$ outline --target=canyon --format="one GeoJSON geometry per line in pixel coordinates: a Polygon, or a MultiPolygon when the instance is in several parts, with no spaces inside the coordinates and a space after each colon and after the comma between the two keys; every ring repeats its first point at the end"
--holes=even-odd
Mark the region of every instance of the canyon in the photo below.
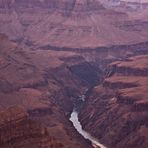
{"type": "Polygon", "coordinates": [[[80,115],[80,120],[84,128],[92,134],[103,142],[104,142],[110,147],[130,148],[133,147],[137,148],[141,147],[145,148],[148,142],[147,127],[147,112],[148,106],[147,99],[148,95],[147,91],[148,89],[147,85],[148,83],[147,76],[148,72],[147,61],[148,55],[140,55],[133,57],[129,58],[124,61],[119,61],[111,63],[108,68],[105,78],[102,84],[94,87],[88,95],[87,100],[81,110],[80,115]]]}
{"type": "Polygon", "coordinates": [[[1,0],[0,5],[1,10],[0,17],[0,32],[4,33],[9,36],[13,40],[18,41],[24,45],[32,46],[35,48],[47,46],[63,47],[80,48],[84,48],[88,47],[92,48],[102,46],[106,46],[128,44],[134,44],[134,43],[147,41],[148,35],[146,34],[148,26],[146,18],[143,18],[148,10],[146,9],[144,14],[140,13],[142,15],[138,18],[132,18],[134,17],[138,17],[137,14],[134,15],[130,12],[131,17],[128,17],[126,12],[121,12],[109,9],[103,7],[98,0],[81,0],[70,0],[72,1],[64,0],[59,0],[55,1],[49,0],[44,1],[34,0],[30,0],[26,1],[22,0],[17,1],[17,0],[9,2],[1,0]]]}
{"type": "Polygon", "coordinates": [[[99,0],[0,0],[0,147],[5,148],[89,148],[98,148],[104,145],[108,148],[146,148],[148,141],[147,123],[148,103],[147,105],[148,89],[148,18],[147,13],[148,9],[140,10],[141,14],[135,11],[124,10],[103,6],[99,0]],[[76,116],[81,128],[94,140],[94,144],[89,138],[78,132],[74,125],[75,121],[70,120],[73,115],[76,116]],[[72,111],[76,108],[77,110],[76,114],[72,111]],[[95,141],[102,143],[97,145],[95,141]]]}

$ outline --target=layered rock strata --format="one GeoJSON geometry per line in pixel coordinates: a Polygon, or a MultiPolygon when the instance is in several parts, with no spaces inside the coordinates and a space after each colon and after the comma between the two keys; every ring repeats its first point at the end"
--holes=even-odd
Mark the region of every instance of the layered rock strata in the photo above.
{"type": "Polygon", "coordinates": [[[80,114],[80,120],[85,130],[89,131],[92,134],[103,142],[109,147],[115,148],[130,148],[132,147],[137,148],[141,147],[142,148],[146,148],[148,143],[147,124],[148,103],[147,101],[148,95],[147,90],[148,92],[148,66],[147,55],[142,55],[129,58],[124,61],[119,61],[111,63],[109,66],[103,83],[97,86],[88,94],[86,102],[83,107],[80,114]]]}

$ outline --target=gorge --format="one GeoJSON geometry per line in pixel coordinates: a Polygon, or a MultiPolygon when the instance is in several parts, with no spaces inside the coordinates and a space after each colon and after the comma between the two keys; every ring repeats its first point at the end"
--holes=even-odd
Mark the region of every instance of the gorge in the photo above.
{"type": "Polygon", "coordinates": [[[101,148],[146,148],[148,143],[148,119],[148,104],[147,100],[148,96],[148,17],[148,8],[132,10],[126,8],[122,9],[118,7],[106,7],[98,0],[0,0],[0,148],[101,148]]]}
{"type": "Polygon", "coordinates": [[[92,144],[93,148],[94,147],[107,148],[102,144],[97,140],[97,139],[93,137],[87,132],[82,129],[82,126],[80,122],[79,123],[78,114],[79,112],[75,109],[73,109],[73,112],[71,114],[70,120],[73,124],[73,125],[80,134],[86,139],[90,140],[92,144]]]}

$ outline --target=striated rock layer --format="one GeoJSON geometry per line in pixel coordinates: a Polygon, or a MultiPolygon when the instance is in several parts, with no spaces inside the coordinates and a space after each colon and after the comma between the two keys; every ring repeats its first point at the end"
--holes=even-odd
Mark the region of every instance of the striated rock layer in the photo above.
{"type": "MultiPolygon", "coordinates": [[[[138,44],[121,46],[113,46],[109,47],[85,49],[71,48],[60,48],[48,46],[36,49],[27,47],[10,40],[5,34],[0,34],[0,105],[4,108],[8,108],[11,106],[17,105],[21,106],[27,110],[29,119],[36,124],[46,128],[49,132],[51,137],[54,137],[55,141],[62,144],[64,148],[89,148],[91,147],[90,143],[77,133],[72,124],[68,119],[75,103],[81,101],[80,96],[89,88],[101,82],[105,76],[115,76],[114,72],[117,73],[128,76],[121,68],[116,68],[116,63],[110,66],[108,72],[105,73],[106,66],[113,61],[125,59],[129,56],[144,54],[148,54],[147,49],[148,43],[146,42],[138,44]]],[[[138,75],[139,81],[143,83],[145,82],[144,78],[147,74],[147,68],[144,70],[147,60],[142,56],[136,58],[137,64],[135,61],[130,63],[132,66],[126,68],[131,76],[135,74],[135,75],[128,83],[126,80],[120,88],[124,88],[127,83],[130,88],[135,87],[140,84],[133,82],[138,75]],[[142,61],[143,65],[141,68],[136,67],[142,61]],[[134,73],[130,71],[131,67],[134,69],[134,73]],[[134,62],[136,66],[133,66],[134,62]]],[[[85,122],[89,123],[86,118],[91,114],[89,118],[93,117],[93,122],[90,126],[91,130],[98,128],[96,126],[100,121],[99,117],[94,118],[96,115],[92,113],[96,111],[98,116],[99,111],[94,108],[98,109],[99,103],[97,99],[91,108],[87,110],[84,107],[84,114],[85,122]],[[97,121],[97,123],[93,123],[97,121]]],[[[14,145],[14,147],[21,143],[22,145],[26,143],[26,137],[24,136],[25,139],[22,139],[18,142],[13,139],[15,142],[14,144],[9,142],[6,136],[5,145],[14,145]]],[[[110,82],[106,80],[104,83],[103,90],[106,85],[110,87],[108,90],[113,90],[110,82]]],[[[32,147],[37,144],[31,140],[30,142],[32,147]]],[[[115,82],[114,87],[119,87],[119,82],[115,82]]],[[[16,125],[10,123],[10,129],[16,125]]],[[[21,128],[28,128],[22,123],[21,128]]],[[[112,97],[114,93],[114,91],[109,91],[112,97]]],[[[102,104],[101,107],[104,113],[107,108],[102,108],[102,104]]],[[[117,101],[120,102],[129,102],[125,98],[125,101],[117,101]]],[[[103,136],[102,131],[100,131],[99,135],[103,136]]],[[[118,77],[119,81],[125,79],[118,77]]],[[[142,108],[138,104],[139,111],[142,108]]],[[[134,60],[132,59],[128,59],[127,62],[134,60]]],[[[114,138],[108,137],[109,141],[114,138]]],[[[29,132],[25,132],[26,135],[31,133],[29,132]]],[[[17,128],[13,130],[17,133],[17,128]]],[[[107,93],[103,91],[106,97],[107,93]]],[[[107,103],[103,102],[103,106],[107,103]]],[[[107,125],[103,127],[106,129],[107,125]]],[[[24,119],[23,122],[27,122],[24,119]]],[[[11,137],[13,138],[13,132],[11,137]]],[[[101,124],[101,129],[103,129],[101,124]]]]}
{"type": "Polygon", "coordinates": [[[146,148],[148,143],[148,129],[147,125],[148,121],[148,77],[148,55],[138,55],[140,56],[135,56],[122,61],[117,61],[110,64],[108,68],[104,79],[102,83],[94,88],[87,96],[87,100],[82,109],[80,115],[81,122],[84,128],[107,145],[108,147],[115,148],[146,148]]]}
{"type": "MultiPolygon", "coordinates": [[[[147,41],[148,36],[147,35],[148,29],[147,20],[148,18],[145,14],[148,12],[142,13],[139,18],[130,17],[130,15],[126,12],[119,12],[105,8],[100,3],[98,0],[46,0],[42,1],[38,0],[16,0],[9,2],[10,1],[0,0],[0,8],[0,31],[8,35],[12,39],[20,43],[31,46],[35,48],[44,46],[69,47],[75,48],[94,47],[98,47],[114,45],[128,44],[132,44],[147,41]]],[[[137,14],[132,16],[138,16],[137,14]]]]}
{"type": "Polygon", "coordinates": [[[8,108],[11,106],[20,106],[25,109],[27,113],[21,112],[21,110],[14,107],[2,112],[0,119],[0,138],[3,138],[0,142],[0,147],[8,148],[13,147],[18,147],[31,148],[42,147],[46,148],[51,147],[61,148],[62,147],[67,148],[71,147],[72,148],[78,147],[79,148],[91,148],[90,143],[77,133],[72,124],[68,119],[69,115],[73,108],[73,103],[75,100],[86,88],[87,87],[83,85],[90,85],[85,82],[81,82],[81,80],[70,72],[67,67],[84,62],[84,59],[77,54],[78,53],[59,51],[61,52],[54,51],[50,51],[38,50],[34,51],[28,48],[23,49],[21,45],[11,41],[4,34],[0,34],[0,104],[1,108],[8,108]],[[64,62],[68,59],[69,63],[64,62]]]}
{"type": "Polygon", "coordinates": [[[44,148],[48,147],[57,148],[62,148],[63,146],[63,144],[57,141],[50,133],[47,128],[44,127],[30,119],[28,114],[25,110],[20,107],[16,106],[12,107],[10,107],[6,109],[1,109],[0,112],[0,146],[4,148],[13,148],[11,147],[20,148],[38,148],[36,147],[44,148]]]}

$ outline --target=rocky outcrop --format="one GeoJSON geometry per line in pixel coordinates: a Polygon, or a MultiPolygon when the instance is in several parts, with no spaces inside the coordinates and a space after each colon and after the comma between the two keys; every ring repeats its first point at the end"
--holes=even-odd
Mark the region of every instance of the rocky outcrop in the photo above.
{"type": "Polygon", "coordinates": [[[41,124],[36,123],[30,119],[28,113],[24,111],[25,110],[20,107],[16,106],[6,109],[2,109],[0,112],[0,147],[7,148],[15,147],[18,148],[20,147],[25,148],[35,148],[37,147],[44,148],[42,147],[46,148],[50,147],[57,148],[57,147],[62,148],[63,146],[63,144],[58,142],[48,131],[46,127],[39,125],[41,124]]]}
{"type": "Polygon", "coordinates": [[[79,48],[86,48],[88,47],[93,48],[113,45],[132,44],[147,41],[147,34],[144,32],[147,32],[147,26],[143,26],[145,20],[140,20],[140,31],[133,29],[137,24],[137,18],[134,24],[131,24],[131,27],[128,26],[128,22],[133,22],[133,20],[129,20],[128,15],[124,12],[119,12],[105,8],[100,3],[98,0],[43,0],[45,1],[37,0],[13,0],[9,4],[8,1],[1,0],[0,5],[0,20],[1,18],[0,27],[0,32],[6,33],[12,39],[18,42],[24,43],[26,45],[33,46],[36,50],[36,47],[49,46],[79,48]],[[116,25],[119,24],[120,26],[116,25]]]}
{"type": "MultiPolygon", "coordinates": [[[[13,121],[8,122],[4,122],[1,128],[2,132],[2,137],[3,141],[0,143],[0,147],[20,147],[27,147],[34,148],[43,146],[44,147],[62,147],[66,148],[70,147],[72,148],[79,147],[89,148],[91,147],[90,143],[77,133],[72,124],[69,120],[69,115],[73,108],[73,104],[86,88],[86,86],[82,83],[80,78],[77,77],[67,68],[84,62],[85,60],[81,55],[73,52],[68,52],[60,51],[60,55],[58,51],[52,51],[38,50],[34,51],[27,48],[22,48],[18,44],[14,42],[9,40],[5,35],[1,34],[0,37],[0,99],[0,105],[5,108],[8,108],[15,105],[23,107],[26,111],[26,115],[21,117],[21,119],[17,121],[17,114],[15,117],[15,112],[12,116],[9,110],[8,115],[11,121],[11,115],[13,121]],[[9,127],[9,132],[4,133],[9,127]],[[41,134],[43,129],[43,135],[41,134]],[[51,141],[51,143],[47,142],[51,141]]],[[[7,117],[7,113],[3,115],[4,121],[7,117]]]]}
{"type": "Polygon", "coordinates": [[[1,8],[6,8],[6,7],[8,8],[16,6],[31,7],[42,7],[56,9],[66,10],[64,11],[72,10],[74,8],[75,11],[86,11],[93,10],[94,12],[94,7],[97,11],[98,8],[101,9],[104,7],[100,4],[100,2],[96,0],[91,0],[89,1],[85,0],[79,1],[81,0],[70,0],[72,1],[64,0],[8,0],[10,1],[5,0],[1,0],[0,3],[1,8]]]}
{"type": "Polygon", "coordinates": [[[102,84],[95,87],[88,95],[85,103],[81,110],[79,117],[84,129],[88,131],[93,135],[99,139],[105,144],[109,147],[116,148],[137,148],[141,147],[142,148],[146,148],[148,143],[147,138],[148,140],[147,127],[147,111],[148,113],[147,107],[148,103],[147,102],[148,95],[147,93],[148,89],[147,84],[148,86],[147,71],[147,61],[148,55],[140,55],[142,56],[137,56],[129,58],[126,60],[114,62],[110,64],[107,71],[106,76],[102,84]]]}
{"type": "MultiPolygon", "coordinates": [[[[136,52],[147,53],[147,30],[145,29],[146,23],[143,26],[143,16],[140,22],[140,31],[132,28],[137,22],[137,18],[132,25],[133,19],[127,17],[128,15],[124,12],[117,12],[103,7],[98,0],[4,0],[0,0],[0,32],[5,33],[0,35],[0,105],[9,109],[2,112],[2,121],[0,125],[2,136],[0,147],[32,147],[43,147],[86,148],[91,147],[90,143],[78,134],[68,119],[70,114],[73,109],[74,104],[87,88],[95,84],[102,82],[105,69],[107,64],[116,59],[123,59],[136,53],[133,46],[136,46],[136,52]],[[20,109],[8,108],[13,105],[18,105],[24,107],[28,114],[20,109]],[[130,46],[126,44],[143,43],[130,46]],[[112,45],[121,45],[119,46],[110,46],[112,45]],[[9,132],[5,129],[10,129],[9,132]],[[128,24],[131,24],[130,28],[128,24]]],[[[96,90],[94,90],[95,95],[91,97],[89,108],[84,109],[84,120],[82,122],[86,128],[97,137],[102,137],[102,141],[106,143],[106,139],[112,139],[112,141],[108,140],[108,145],[119,147],[125,143],[129,146],[144,144],[146,135],[143,131],[147,130],[146,125],[145,114],[147,106],[145,99],[147,90],[143,82],[143,77],[147,77],[147,69],[131,66],[121,69],[119,65],[114,63],[116,65],[110,65],[110,69],[106,75],[115,77],[118,72],[118,77],[113,82],[109,79],[105,79],[104,84],[96,90]],[[136,78],[130,82],[124,81],[125,75],[135,76],[136,78]],[[124,138],[126,135],[131,139],[130,144],[124,138]],[[130,134],[132,130],[136,131],[133,139],[130,138],[134,134],[130,134]],[[103,120],[98,120],[98,116],[103,116],[103,120]],[[134,93],[141,89],[141,94],[134,93]],[[137,111],[141,118],[137,118],[137,111]],[[103,130],[107,134],[101,135],[103,130]],[[122,123],[121,128],[117,123],[122,123]],[[123,73],[126,68],[127,74],[123,73]],[[97,110],[99,106],[102,110],[97,110]],[[124,117],[120,120],[119,116],[124,117]],[[137,84],[137,75],[139,83],[137,84]],[[115,122],[111,123],[113,118],[115,122]],[[118,78],[121,74],[122,78],[118,78]],[[120,113],[113,114],[118,111],[120,113]],[[129,96],[124,95],[129,93],[129,96]],[[118,89],[117,92],[114,88],[118,89]],[[101,128],[101,130],[95,131],[101,128]]]]}

